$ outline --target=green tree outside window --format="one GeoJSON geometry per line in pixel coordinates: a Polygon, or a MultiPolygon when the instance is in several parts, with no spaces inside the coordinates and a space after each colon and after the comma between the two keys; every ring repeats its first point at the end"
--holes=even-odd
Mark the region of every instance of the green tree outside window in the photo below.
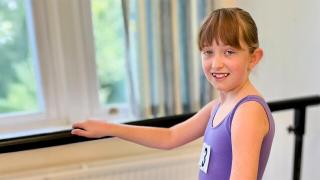
{"type": "Polygon", "coordinates": [[[127,100],[126,94],[125,63],[125,39],[123,17],[122,11],[121,0],[110,0],[106,1],[98,0],[91,1],[92,5],[92,15],[95,41],[96,55],[97,72],[99,81],[99,91],[100,103],[104,105],[112,103],[125,103],[127,100]]]}
{"type": "Polygon", "coordinates": [[[25,1],[21,0],[1,0],[0,3],[0,113],[8,113],[25,111],[29,112],[32,111],[36,111],[38,107],[36,93],[36,86],[34,68],[33,70],[31,51],[29,44],[25,6],[25,1]]]}

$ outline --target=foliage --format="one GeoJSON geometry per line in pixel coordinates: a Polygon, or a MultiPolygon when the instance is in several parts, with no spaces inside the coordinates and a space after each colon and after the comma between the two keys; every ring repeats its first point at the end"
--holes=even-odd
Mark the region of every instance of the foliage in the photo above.
{"type": "Polygon", "coordinates": [[[32,66],[28,36],[24,5],[24,1],[20,0],[1,0],[0,3],[0,112],[27,111],[34,110],[37,105],[35,94],[36,94],[35,89],[34,72],[32,66]]]}
{"type": "Polygon", "coordinates": [[[102,1],[100,0],[93,0],[92,3],[93,23],[95,39],[96,53],[96,59],[98,76],[100,84],[100,101],[105,104],[110,103],[117,103],[125,101],[125,70],[125,41],[123,17],[122,12],[121,1],[117,0],[102,1]]]}
{"type": "MultiPolygon", "coordinates": [[[[33,64],[33,58],[31,54],[31,47],[29,46],[28,31],[24,0],[0,0],[0,113],[5,113],[21,111],[34,111],[38,108],[37,99],[36,81],[33,64]]],[[[103,104],[124,102],[126,100],[125,93],[125,48],[124,27],[122,15],[121,0],[110,0],[106,1],[98,0],[92,0],[92,17],[95,40],[96,56],[97,71],[100,84],[100,100],[103,104]]]]}

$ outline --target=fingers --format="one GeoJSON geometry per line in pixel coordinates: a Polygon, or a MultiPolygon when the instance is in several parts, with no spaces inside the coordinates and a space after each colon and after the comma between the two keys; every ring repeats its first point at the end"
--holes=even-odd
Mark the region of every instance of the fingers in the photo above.
{"type": "Polygon", "coordinates": [[[88,132],[84,130],[80,129],[73,129],[71,132],[71,134],[79,136],[89,137],[88,138],[90,137],[88,132]]]}
{"type": "Polygon", "coordinates": [[[89,133],[86,130],[85,126],[85,122],[76,122],[78,123],[74,123],[72,126],[73,130],[72,129],[71,134],[79,136],[89,137],[89,133]]]}
{"type": "Polygon", "coordinates": [[[77,122],[72,125],[73,131],[72,129],[71,134],[78,135],[78,136],[82,136],[90,138],[99,138],[104,136],[103,130],[102,126],[103,127],[106,123],[102,121],[92,120],[88,120],[81,122],[77,122]]]}
{"type": "Polygon", "coordinates": [[[72,126],[73,129],[84,129],[85,124],[84,126],[84,124],[86,123],[82,122],[76,122],[78,123],[74,123],[72,126]]]}

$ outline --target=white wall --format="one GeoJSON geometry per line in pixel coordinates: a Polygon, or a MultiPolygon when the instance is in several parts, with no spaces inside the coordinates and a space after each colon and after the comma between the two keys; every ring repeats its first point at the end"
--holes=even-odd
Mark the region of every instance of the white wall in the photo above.
{"type": "MultiPolygon", "coordinates": [[[[269,0],[265,1],[259,0],[237,0],[235,1],[225,0],[223,1],[217,1],[216,6],[233,6],[234,4],[250,12],[257,24],[259,30],[260,40],[260,45],[265,50],[265,55],[262,61],[252,76],[253,81],[265,96],[268,101],[308,95],[320,94],[320,49],[320,1],[316,0],[301,1],[299,0],[269,0]]],[[[293,135],[288,135],[286,129],[292,122],[292,112],[283,112],[274,114],[276,122],[276,135],[272,152],[265,176],[265,180],[284,179],[292,179],[293,153],[293,135]]],[[[308,108],[305,139],[303,149],[303,160],[301,180],[307,180],[320,179],[320,172],[318,169],[318,162],[320,162],[320,142],[318,138],[320,127],[320,106],[308,108]]]]}

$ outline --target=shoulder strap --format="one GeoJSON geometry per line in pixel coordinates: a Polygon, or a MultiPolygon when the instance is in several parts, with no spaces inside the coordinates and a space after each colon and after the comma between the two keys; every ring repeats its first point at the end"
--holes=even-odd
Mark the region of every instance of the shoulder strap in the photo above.
{"type": "MultiPolygon", "coordinates": [[[[231,135],[231,128],[233,117],[236,111],[240,105],[246,102],[251,101],[255,101],[262,105],[264,109],[265,110],[268,117],[268,119],[271,119],[270,118],[270,113],[271,113],[268,106],[267,105],[267,104],[263,98],[259,96],[254,95],[251,95],[247,96],[241,99],[235,106],[232,110],[228,119],[229,120],[228,125],[228,129],[231,135]]],[[[270,120],[267,121],[269,121],[270,124],[270,120]]]]}

